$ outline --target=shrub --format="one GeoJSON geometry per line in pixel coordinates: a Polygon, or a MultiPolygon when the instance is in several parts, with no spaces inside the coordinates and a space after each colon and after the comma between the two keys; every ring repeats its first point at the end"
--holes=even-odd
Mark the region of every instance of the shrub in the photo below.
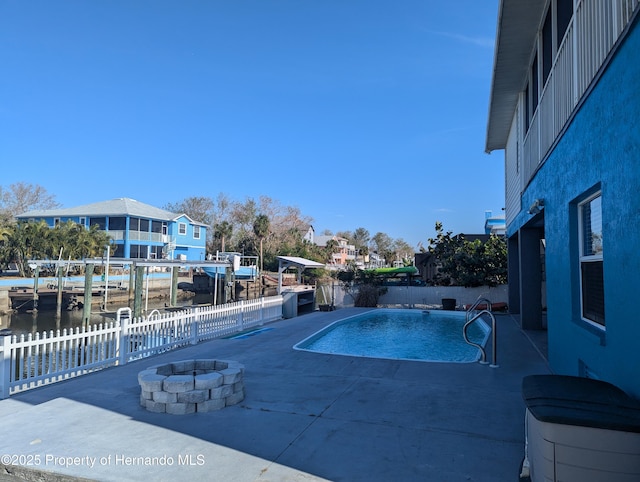
{"type": "Polygon", "coordinates": [[[465,240],[463,236],[451,237],[452,231],[444,232],[441,222],[436,222],[436,237],[429,239],[430,244],[429,250],[437,260],[439,267],[433,280],[434,284],[443,286],[456,285],[468,287],[485,286],[496,286],[507,282],[507,247],[504,238],[493,235],[484,244],[480,240],[470,241],[465,240]]]}

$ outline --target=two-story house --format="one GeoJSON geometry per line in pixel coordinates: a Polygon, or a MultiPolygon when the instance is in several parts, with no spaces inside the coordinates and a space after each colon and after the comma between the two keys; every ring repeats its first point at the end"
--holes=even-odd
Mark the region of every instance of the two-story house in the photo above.
{"type": "Polygon", "coordinates": [[[350,244],[346,238],[333,235],[320,235],[314,237],[314,243],[320,247],[326,247],[329,241],[336,241],[335,249],[333,252],[331,261],[327,264],[327,268],[344,269],[347,264],[347,262],[356,260],[356,250],[354,245],[350,244]]]}
{"type": "Polygon", "coordinates": [[[43,220],[51,227],[70,220],[88,228],[94,225],[107,232],[113,242],[116,250],[110,255],[117,258],[176,259],[194,261],[205,260],[206,250],[206,225],[191,219],[187,214],[176,214],[126,197],[65,209],[29,211],[16,217],[20,220],[43,220]]]}
{"type": "Polygon", "coordinates": [[[639,0],[500,0],[486,143],[486,151],[504,150],[506,186],[505,210],[509,260],[509,308],[519,314],[524,329],[547,329],[549,364],[554,373],[598,378],[612,383],[640,398],[640,328],[637,301],[640,278],[640,231],[635,224],[640,214],[640,35],[639,0]]]}

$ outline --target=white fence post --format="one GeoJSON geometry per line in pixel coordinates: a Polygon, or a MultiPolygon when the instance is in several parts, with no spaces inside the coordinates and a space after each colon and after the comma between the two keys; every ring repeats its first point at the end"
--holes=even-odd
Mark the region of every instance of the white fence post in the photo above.
{"type": "Polygon", "coordinates": [[[198,344],[198,331],[200,316],[200,312],[198,308],[195,309],[195,315],[193,312],[190,316],[191,320],[191,344],[194,345],[198,344]]]}
{"type": "Polygon", "coordinates": [[[119,350],[119,359],[118,361],[119,365],[123,365],[127,363],[128,354],[129,346],[129,323],[130,319],[125,316],[120,319],[120,330],[118,338],[119,350]]]}
{"type": "Polygon", "coordinates": [[[0,399],[7,399],[10,395],[11,369],[11,335],[0,336],[0,399]]]}

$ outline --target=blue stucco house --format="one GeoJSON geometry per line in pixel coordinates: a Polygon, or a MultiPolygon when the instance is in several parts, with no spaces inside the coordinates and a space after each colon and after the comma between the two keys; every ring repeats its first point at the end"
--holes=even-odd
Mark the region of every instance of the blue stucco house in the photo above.
{"type": "Polygon", "coordinates": [[[176,214],[126,197],[65,209],[40,210],[27,212],[17,216],[18,220],[43,220],[51,227],[70,220],[88,228],[95,224],[107,232],[116,247],[111,256],[117,258],[174,259],[193,261],[205,260],[206,252],[206,225],[192,219],[185,214],[176,214]]]}
{"type": "Polygon", "coordinates": [[[640,231],[635,224],[640,217],[640,36],[639,0],[500,0],[500,4],[486,142],[486,151],[504,150],[506,186],[505,205],[509,262],[509,305],[512,312],[519,313],[523,329],[547,330],[549,364],[554,373],[602,379],[614,384],[640,399],[640,330],[638,297],[640,284],[640,231]]]}

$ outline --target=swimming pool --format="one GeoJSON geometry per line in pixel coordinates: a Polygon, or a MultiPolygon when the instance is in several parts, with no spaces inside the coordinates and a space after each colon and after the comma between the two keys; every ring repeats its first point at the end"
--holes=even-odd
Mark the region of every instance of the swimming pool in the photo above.
{"type": "MultiPolygon", "coordinates": [[[[463,338],[462,331],[466,318],[466,313],[434,310],[386,309],[376,309],[368,312],[343,319],[335,322],[295,345],[293,349],[330,354],[392,359],[414,360],[436,362],[446,362],[469,363],[478,361],[481,354],[479,349],[466,343],[463,338]]],[[[468,335],[470,340],[484,346],[490,332],[489,327],[482,319],[468,327],[468,335]]]]}

